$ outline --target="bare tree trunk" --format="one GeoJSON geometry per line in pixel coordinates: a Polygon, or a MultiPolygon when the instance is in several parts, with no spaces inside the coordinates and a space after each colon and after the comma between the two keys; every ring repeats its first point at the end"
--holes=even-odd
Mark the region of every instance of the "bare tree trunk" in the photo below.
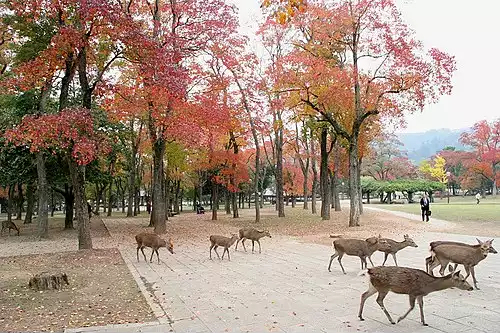
{"type": "Polygon", "coordinates": [[[85,193],[85,166],[80,166],[70,157],[69,167],[73,188],[75,198],[76,218],[78,225],[78,232],[79,250],[86,249],[92,249],[92,241],[90,231],[90,221],[87,209],[87,203],[85,193]]]}
{"type": "Polygon", "coordinates": [[[216,182],[212,181],[212,220],[217,220],[217,216],[218,200],[218,185],[216,182]]]}
{"type": "Polygon", "coordinates": [[[322,200],[321,209],[321,214],[322,220],[330,220],[330,189],[329,182],[328,159],[327,142],[328,130],[325,126],[321,130],[320,148],[321,154],[320,177],[320,188],[322,200]]]}
{"type": "Polygon", "coordinates": [[[32,223],[32,218],[34,209],[35,199],[34,193],[35,189],[35,185],[34,182],[30,181],[27,185],[27,191],[26,189],[27,199],[27,204],[26,213],[24,221],[24,224],[28,224],[32,223]]]}
{"type": "Polygon", "coordinates": [[[225,189],[224,192],[225,209],[225,213],[228,215],[232,214],[231,213],[231,204],[230,206],[231,201],[230,194],[229,190],[225,189]]]}
{"type": "MultiPolygon", "coordinates": [[[[113,185],[113,178],[111,178],[110,181],[108,191],[108,200],[107,198],[108,203],[108,207],[107,216],[111,216],[112,215],[113,197],[112,187],[113,185]]],[[[111,171],[111,175],[113,172],[113,171],[111,171]]],[[[112,169],[113,170],[113,166],[112,169]]]]}
{"type": "Polygon", "coordinates": [[[312,199],[311,203],[312,209],[312,214],[317,214],[316,193],[317,195],[318,185],[318,174],[316,164],[316,156],[315,143],[313,139],[313,131],[311,128],[310,132],[311,136],[311,147],[310,149],[311,153],[313,178],[312,185],[312,199]]]}
{"type": "Polygon", "coordinates": [[[17,211],[16,220],[20,220],[22,219],[22,215],[24,203],[24,198],[22,186],[22,183],[18,183],[17,186],[18,190],[17,203],[17,211]]]}
{"type": "MultiPolygon", "coordinates": [[[[285,217],[284,202],[284,188],[283,165],[283,129],[280,125],[277,131],[275,143],[276,155],[276,204],[278,212],[278,217],[285,217]]],[[[281,116],[280,112],[277,112],[278,121],[281,123],[281,116]]]]}
{"type": "Polygon", "coordinates": [[[360,208],[360,203],[358,176],[359,161],[358,154],[358,138],[356,134],[351,137],[351,141],[349,145],[349,183],[350,205],[350,212],[349,225],[350,227],[359,226],[360,208]]]}
{"type": "MultiPolygon", "coordinates": [[[[36,153],[37,168],[38,186],[38,214],[37,218],[38,226],[38,238],[48,238],[48,187],[46,173],[45,156],[44,158],[43,152],[40,151],[36,153]]],[[[66,220],[65,222],[65,230],[66,228],[66,220]]]]}
{"type": "MultiPolygon", "coordinates": [[[[359,196],[359,209],[360,215],[363,214],[363,198],[362,194],[363,194],[361,186],[361,170],[362,158],[359,158],[359,161],[357,171],[357,180],[359,196]]],[[[358,223],[359,225],[359,220],[358,223]]]]}
{"type": "Polygon", "coordinates": [[[155,234],[164,234],[166,231],[166,211],[163,184],[164,165],[163,160],[166,146],[164,141],[159,139],[154,143],[153,150],[153,202],[151,218],[153,222],[155,234]]]}
{"type": "Polygon", "coordinates": [[[334,147],[334,157],[333,155],[334,163],[334,171],[332,175],[332,191],[334,206],[335,211],[341,211],[341,207],[340,202],[338,186],[338,173],[340,169],[340,148],[337,142],[334,147]]]}
{"type": "Polygon", "coordinates": [[[9,185],[8,193],[7,210],[7,219],[10,223],[12,220],[13,200],[14,192],[14,185],[9,185]]]}

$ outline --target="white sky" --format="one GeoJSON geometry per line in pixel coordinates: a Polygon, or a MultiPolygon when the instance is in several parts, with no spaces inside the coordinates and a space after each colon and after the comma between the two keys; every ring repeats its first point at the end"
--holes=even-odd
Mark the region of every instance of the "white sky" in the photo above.
{"type": "MultiPolygon", "coordinates": [[[[500,54],[500,18],[500,0],[396,0],[405,21],[427,48],[436,47],[456,57],[457,67],[453,80],[454,88],[451,96],[443,96],[437,104],[426,107],[422,113],[406,116],[407,128],[402,132],[422,132],[427,130],[443,128],[460,129],[470,127],[476,122],[484,119],[491,121],[500,117],[500,105],[496,100],[500,94],[500,66],[497,58],[500,54]]],[[[239,9],[241,30],[252,39],[258,22],[262,17],[259,0],[231,0],[239,9]]]]}

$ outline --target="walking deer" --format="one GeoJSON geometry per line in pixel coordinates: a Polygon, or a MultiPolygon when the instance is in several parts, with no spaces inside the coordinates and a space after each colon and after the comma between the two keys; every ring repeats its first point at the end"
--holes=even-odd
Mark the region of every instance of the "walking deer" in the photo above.
{"type": "MultiPolygon", "coordinates": [[[[435,247],[445,244],[452,245],[465,246],[469,247],[476,248],[480,247],[481,243],[480,239],[475,238],[478,242],[478,244],[468,244],[460,242],[450,241],[434,241],[430,243],[430,248],[431,252],[435,247]]],[[[432,270],[437,266],[439,265],[439,264],[433,255],[431,255],[425,259],[426,263],[426,268],[427,272],[432,274],[432,270]]],[[[490,247],[488,253],[498,254],[496,253],[498,253],[494,247],[489,243],[490,247]]],[[[458,265],[459,264],[455,263],[454,264],[453,272],[457,269],[458,265]]]]}
{"type": "Polygon", "coordinates": [[[399,294],[405,294],[409,295],[409,299],[410,307],[405,314],[398,318],[398,322],[404,319],[415,308],[415,301],[419,303],[421,321],[422,325],[427,326],[424,316],[423,305],[423,297],[433,292],[454,287],[469,291],[473,290],[472,286],[466,281],[459,271],[443,277],[433,277],[422,270],[404,267],[391,266],[389,267],[376,267],[368,269],[369,281],[369,287],[367,291],[362,294],[358,316],[360,320],[364,320],[362,315],[365,302],[370,297],[378,292],[377,302],[385,314],[391,324],[396,324],[385,307],[383,301],[389,291],[399,294]]]}
{"type": "Polygon", "coordinates": [[[371,255],[382,246],[391,248],[389,244],[379,237],[371,237],[365,240],[353,239],[338,239],[333,241],[333,245],[335,252],[331,257],[329,262],[328,271],[331,271],[331,266],[333,259],[337,257],[342,270],[344,274],[346,274],[345,270],[342,264],[341,260],[344,255],[345,254],[353,256],[358,256],[361,261],[361,269],[367,268],[367,264],[366,260],[367,256],[372,266],[374,266],[371,259],[371,255]]]}
{"type": "Polygon", "coordinates": [[[258,243],[259,247],[259,253],[261,253],[261,248],[260,239],[263,237],[267,237],[271,238],[270,232],[266,230],[262,231],[258,231],[257,229],[253,228],[243,228],[239,230],[239,238],[237,241],[235,249],[236,251],[240,241],[241,241],[244,248],[245,253],[246,252],[246,248],[244,243],[246,239],[250,239],[252,242],[252,254],[254,251],[254,245],[255,241],[258,243]]]}
{"type": "Polygon", "coordinates": [[[211,254],[212,249],[215,249],[214,250],[217,255],[220,260],[221,258],[217,251],[218,246],[220,246],[224,247],[222,258],[222,260],[226,251],[228,255],[228,259],[230,262],[229,248],[239,239],[238,235],[234,234],[233,233],[231,238],[219,235],[211,235],[210,238],[211,245],[210,248],[210,259],[212,259],[211,254]]]}
{"type": "Polygon", "coordinates": [[[153,254],[156,252],[158,260],[158,264],[160,264],[159,254],[158,249],[162,247],[166,247],[168,251],[172,254],[174,254],[172,239],[169,239],[168,244],[165,240],[161,239],[158,235],[149,233],[139,233],[135,237],[137,244],[137,259],[139,263],[139,248],[143,255],[146,262],[147,260],[144,251],[144,247],[148,247],[152,248],[152,252],[150,260],[150,263],[152,263],[153,254]]]}
{"type": "Polygon", "coordinates": [[[451,262],[464,265],[466,273],[466,278],[470,275],[472,275],[474,286],[478,290],[475,274],[475,267],[478,263],[486,258],[490,250],[493,239],[483,242],[480,241],[479,247],[472,247],[460,245],[448,244],[442,244],[432,248],[432,256],[436,259],[436,263],[430,266],[429,267],[429,271],[432,275],[434,267],[440,263],[441,267],[439,271],[442,276],[444,273],[445,269],[448,265],[451,262]]]}
{"type": "Polygon", "coordinates": [[[16,230],[18,236],[20,235],[20,231],[16,224],[11,221],[5,220],[7,221],[2,221],[2,227],[0,232],[0,236],[1,234],[2,236],[4,229],[8,229],[9,235],[10,236],[11,229],[16,230]]]}
{"type": "Polygon", "coordinates": [[[382,266],[384,266],[388,257],[389,254],[391,254],[393,258],[395,265],[398,266],[396,255],[397,252],[409,246],[417,248],[418,246],[407,234],[405,236],[404,234],[404,239],[402,242],[398,242],[394,240],[387,238],[381,238],[384,240],[391,246],[389,247],[381,247],[377,250],[384,252],[384,260],[382,264],[382,266]]]}

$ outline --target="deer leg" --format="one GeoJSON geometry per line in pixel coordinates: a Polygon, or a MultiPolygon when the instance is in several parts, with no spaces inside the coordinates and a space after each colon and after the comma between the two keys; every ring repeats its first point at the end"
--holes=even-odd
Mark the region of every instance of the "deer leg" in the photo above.
{"type": "Polygon", "coordinates": [[[214,248],[214,250],[217,255],[219,259],[221,259],[220,256],[217,251],[218,245],[215,245],[214,248]]]}
{"type": "Polygon", "coordinates": [[[255,242],[252,238],[252,253],[254,253],[254,244],[255,242]]]}
{"type": "Polygon", "coordinates": [[[336,250],[335,252],[331,257],[328,268],[328,271],[331,272],[331,266],[333,259],[334,259],[338,256],[338,252],[336,250]]]}
{"type": "Polygon", "coordinates": [[[388,292],[389,291],[379,291],[378,297],[377,298],[377,302],[387,317],[391,324],[395,324],[395,323],[390,315],[386,309],[383,303],[383,301],[386,296],[388,292]]]}
{"type": "Polygon", "coordinates": [[[344,274],[346,274],[346,273],[342,264],[341,261],[342,258],[344,253],[340,253],[342,254],[339,254],[338,259],[339,263],[344,274]]]}
{"type": "MultiPolygon", "coordinates": [[[[374,266],[373,262],[371,258],[371,254],[369,257],[368,255],[368,258],[372,266],[373,268],[374,266]]],[[[365,259],[365,268],[367,268],[366,257],[365,259]]]]}
{"type": "Polygon", "coordinates": [[[138,246],[137,249],[137,260],[139,263],[139,252],[140,246],[138,246]]]}
{"type": "Polygon", "coordinates": [[[464,279],[465,280],[468,278],[471,272],[470,271],[470,267],[465,265],[464,266],[466,273],[466,275],[464,279]]]}
{"type": "Polygon", "coordinates": [[[222,258],[222,261],[226,252],[227,248],[224,248],[222,258]]]}
{"type": "Polygon", "coordinates": [[[156,250],[153,250],[156,252],[158,261],[158,264],[160,264],[159,253],[157,248],[156,250]]]}
{"type": "Polygon", "coordinates": [[[382,266],[384,266],[389,254],[390,253],[385,252],[384,255],[384,262],[383,260],[382,266]]]}
{"type": "Polygon", "coordinates": [[[212,260],[211,253],[212,249],[214,246],[214,245],[213,243],[210,247],[210,258],[209,256],[210,260],[212,260]]]}
{"type": "Polygon", "coordinates": [[[261,247],[260,240],[256,240],[259,246],[259,253],[261,253],[261,247]]]}
{"type": "Polygon", "coordinates": [[[229,248],[224,249],[227,251],[228,257],[228,261],[230,261],[230,259],[229,248]]]}
{"type": "Polygon", "coordinates": [[[150,263],[152,263],[152,259],[155,252],[155,250],[156,249],[152,248],[152,252],[150,260],[150,263]]]}
{"type": "Polygon", "coordinates": [[[470,269],[473,280],[474,286],[476,290],[477,290],[481,289],[477,287],[477,281],[475,275],[475,267],[473,266],[471,266],[470,269]]]}
{"type": "Polygon", "coordinates": [[[369,285],[369,289],[365,292],[363,293],[361,297],[361,301],[359,311],[358,316],[361,321],[364,321],[364,319],[362,316],[364,305],[367,299],[373,295],[377,292],[376,288],[370,282],[369,285]]]}
{"type": "Polygon", "coordinates": [[[242,244],[245,252],[247,252],[244,242],[245,242],[246,238],[243,238],[242,240],[242,244]]]}
{"type": "Polygon", "coordinates": [[[141,246],[141,251],[144,257],[145,262],[147,262],[147,259],[144,252],[144,246],[141,246]]]}
{"type": "Polygon", "coordinates": [[[397,322],[399,323],[401,320],[405,319],[408,314],[414,309],[415,305],[415,303],[416,297],[412,295],[409,295],[409,299],[410,307],[407,311],[403,316],[399,317],[397,322]]]}
{"type": "Polygon", "coordinates": [[[362,256],[360,256],[361,268],[362,271],[364,268],[364,261],[362,256]]]}
{"type": "Polygon", "coordinates": [[[431,258],[429,263],[428,266],[428,273],[432,276],[434,276],[433,269],[438,266],[439,264],[438,260],[434,258],[434,259],[431,258]]]}
{"type": "Polygon", "coordinates": [[[397,260],[396,257],[396,253],[392,253],[392,256],[396,266],[398,266],[397,260]]]}
{"type": "Polygon", "coordinates": [[[426,323],[425,322],[423,307],[423,296],[418,296],[417,299],[418,304],[420,309],[420,313],[421,321],[422,325],[427,326],[429,325],[426,323]]]}
{"type": "Polygon", "coordinates": [[[449,260],[445,260],[441,261],[438,259],[441,265],[439,272],[442,275],[440,276],[444,276],[445,270],[449,263],[449,260]]]}
{"type": "Polygon", "coordinates": [[[236,243],[235,250],[236,251],[239,243],[241,239],[238,239],[236,243]]]}

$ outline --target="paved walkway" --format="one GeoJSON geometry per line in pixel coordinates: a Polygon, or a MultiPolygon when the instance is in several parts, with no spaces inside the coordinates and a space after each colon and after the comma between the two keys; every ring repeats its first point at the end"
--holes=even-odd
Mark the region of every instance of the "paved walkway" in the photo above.
{"type": "MultiPolygon", "coordinates": [[[[208,255],[209,243],[203,244],[190,243],[177,247],[174,256],[162,249],[160,266],[156,263],[137,262],[135,247],[131,245],[120,249],[123,257],[158,318],[158,322],[144,325],[122,325],[100,328],[73,329],[66,332],[174,332],[178,333],[233,332],[346,332],[497,332],[500,321],[500,255],[491,255],[478,266],[476,272],[481,290],[471,292],[448,290],[431,294],[424,299],[426,319],[430,327],[421,326],[417,307],[404,321],[391,326],[372,296],[367,302],[364,313],[366,321],[360,322],[357,317],[360,295],[367,287],[366,277],[359,275],[359,258],[344,256],[343,263],[348,274],[343,275],[336,259],[332,265],[332,272],[326,271],[332,248],[327,246],[305,243],[293,238],[274,237],[262,239],[263,254],[231,250],[231,261],[209,260],[208,255]]],[[[427,233],[413,238],[420,248],[407,248],[398,253],[398,262],[404,266],[424,268],[424,259],[428,254],[428,244],[430,240],[445,239],[474,242],[474,237],[470,236],[427,233]]],[[[386,306],[396,319],[408,309],[408,297],[390,293],[385,300],[386,306]]],[[[375,263],[381,264],[383,255],[377,252],[373,257],[375,263]]]]}

